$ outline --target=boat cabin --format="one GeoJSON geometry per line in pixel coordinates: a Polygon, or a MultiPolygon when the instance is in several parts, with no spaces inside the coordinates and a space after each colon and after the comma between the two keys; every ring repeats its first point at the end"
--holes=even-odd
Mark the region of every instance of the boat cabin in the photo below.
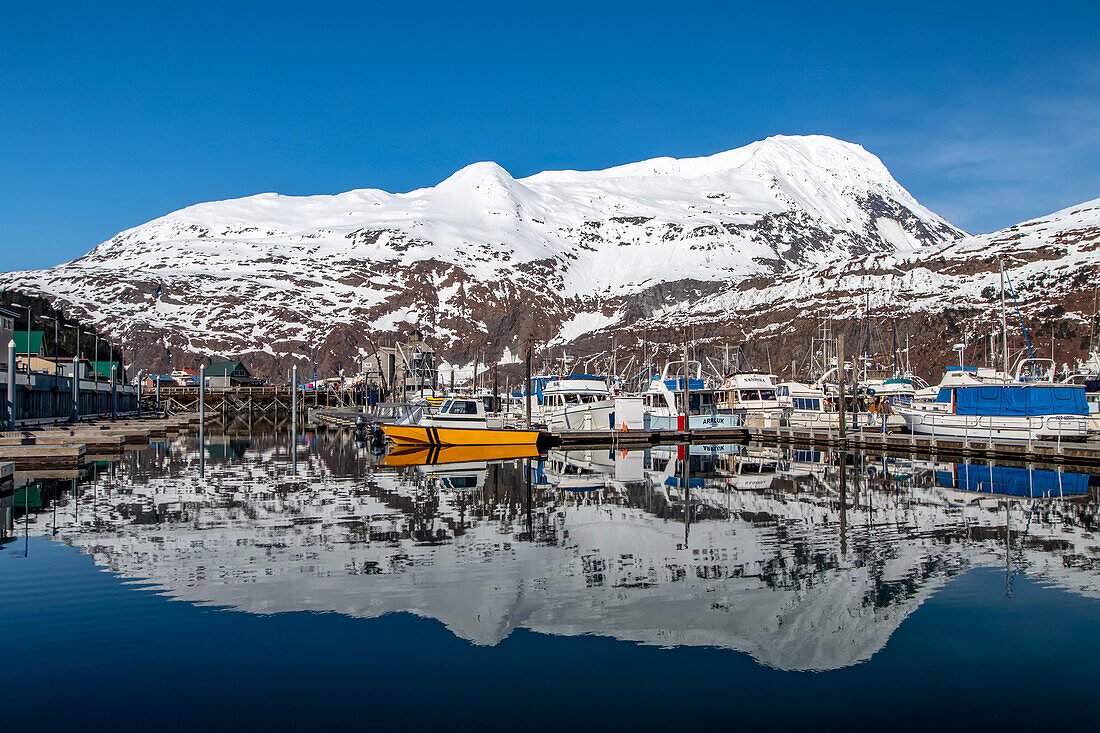
{"type": "Polygon", "coordinates": [[[780,404],[777,398],[776,383],[776,376],[769,374],[751,373],[733,374],[727,379],[720,390],[725,402],[721,406],[731,410],[766,410],[779,408],[780,404]]]}

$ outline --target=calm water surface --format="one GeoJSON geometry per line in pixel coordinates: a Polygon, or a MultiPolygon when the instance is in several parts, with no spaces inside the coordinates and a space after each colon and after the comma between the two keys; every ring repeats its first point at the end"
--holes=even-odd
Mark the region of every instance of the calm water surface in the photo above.
{"type": "Polygon", "coordinates": [[[23,480],[3,502],[3,543],[0,552],[0,671],[7,693],[2,716],[9,725],[50,729],[351,728],[437,725],[462,728],[722,727],[1093,728],[1100,675],[1100,543],[1096,477],[1072,472],[736,446],[557,453],[534,459],[392,467],[347,434],[300,437],[294,458],[286,434],[210,436],[203,452],[193,436],[152,446],[70,476],[23,480]]]}

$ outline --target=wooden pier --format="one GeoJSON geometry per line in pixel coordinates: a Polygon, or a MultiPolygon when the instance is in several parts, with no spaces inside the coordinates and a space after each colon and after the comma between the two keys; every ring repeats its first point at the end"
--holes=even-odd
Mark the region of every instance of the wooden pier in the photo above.
{"type": "MultiPolygon", "coordinates": [[[[292,409],[293,395],[290,385],[277,386],[217,388],[207,387],[205,391],[206,413],[218,413],[224,418],[230,415],[246,415],[274,423],[280,416],[288,418],[292,409]]],[[[156,393],[148,390],[142,394],[142,402],[146,409],[159,411],[169,415],[198,412],[200,395],[198,386],[173,386],[160,388],[159,399],[156,393]]],[[[362,409],[357,404],[356,393],[346,390],[331,389],[305,390],[299,389],[297,402],[300,417],[305,417],[309,409],[324,407],[362,409]]]]}
{"type": "Polygon", "coordinates": [[[0,461],[13,463],[17,471],[38,468],[75,469],[83,466],[85,458],[85,445],[76,443],[49,445],[0,445],[0,461]]]}
{"type": "Polygon", "coordinates": [[[1100,441],[1038,440],[1008,440],[985,437],[973,437],[969,438],[920,436],[907,433],[868,430],[851,432],[842,439],[837,431],[808,431],[803,429],[781,428],[753,428],[749,431],[752,440],[761,443],[844,448],[854,450],[912,455],[946,456],[1079,465],[1090,466],[1100,465],[1100,441]]]}
{"type": "Polygon", "coordinates": [[[166,418],[151,417],[146,419],[110,421],[95,423],[80,423],[64,427],[0,432],[0,460],[13,462],[16,471],[23,473],[29,470],[46,469],[67,473],[82,467],[86,456],[94,456],[96,460],[117,460],[126,449],[137,449],[148,445],[151,438],[165,436],[187,430],[198,424],[198,414],[187,413],[166,418]]]}
{"type": "Polygon", "coordinates": [[[564,431],[551,434],[558,445],[565,449],[580,449],[613,446],[620,446],[626,448],[683,443],[736,443],[745,442],[750,439],[749,430],[742,428],[712,428],[708,429],[654,431],[619,431],[615,430],[597,431],[564,431]]]}

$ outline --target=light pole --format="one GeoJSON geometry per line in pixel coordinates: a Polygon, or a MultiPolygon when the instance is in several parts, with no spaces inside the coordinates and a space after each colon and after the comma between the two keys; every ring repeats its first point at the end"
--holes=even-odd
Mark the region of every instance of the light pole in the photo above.
{"type": "Polygon", "coordinates": [[[59,353],[60,355],[58,344],[58,317],[56,314],[53,316],[44,316],[45,319],[54,321],[54,338],[55,352],[53,356],[54,370],[54,374],[57,375],[59,371],[58,363],[59,353]]]}
{"type": "Polygon", "coordinates": [[[80,327],[79,323],[74,324],[65,324],[63,328],[68,328],[76,330],[76,343],[75,356],[79,361],[80,357],[80,327]]]}
{"type": "MultiPolygon", "coordinates": [[[[31,312],[29,304],[27,306],[16,304],[12,304],[11,307],[25,310],[27,319],[26,334],[27,338],[26,343],[27,354],[26,369],[28,376],[30,375],[30,341],[31,319],[31,312]]],[[[14,370],[15,366],[13,362],[10,369],[14,370]]]]}

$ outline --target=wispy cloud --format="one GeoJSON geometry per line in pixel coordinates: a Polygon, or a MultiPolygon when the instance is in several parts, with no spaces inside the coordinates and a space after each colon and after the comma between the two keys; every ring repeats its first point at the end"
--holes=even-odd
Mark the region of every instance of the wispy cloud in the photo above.
{"type": "Polygon", "coordinates": [[[959,93],[933,106],[922,107],[903,97],[882,104],[882,123],[866,131],[863,138],[923,203],[970,231],[992,231],[1100,196],[1100,63],[1081,63],[1067,71],[1056,85],[1043,87],[1034,79],[1020,78],[1013,89],[971,97],[959,93]]]}

